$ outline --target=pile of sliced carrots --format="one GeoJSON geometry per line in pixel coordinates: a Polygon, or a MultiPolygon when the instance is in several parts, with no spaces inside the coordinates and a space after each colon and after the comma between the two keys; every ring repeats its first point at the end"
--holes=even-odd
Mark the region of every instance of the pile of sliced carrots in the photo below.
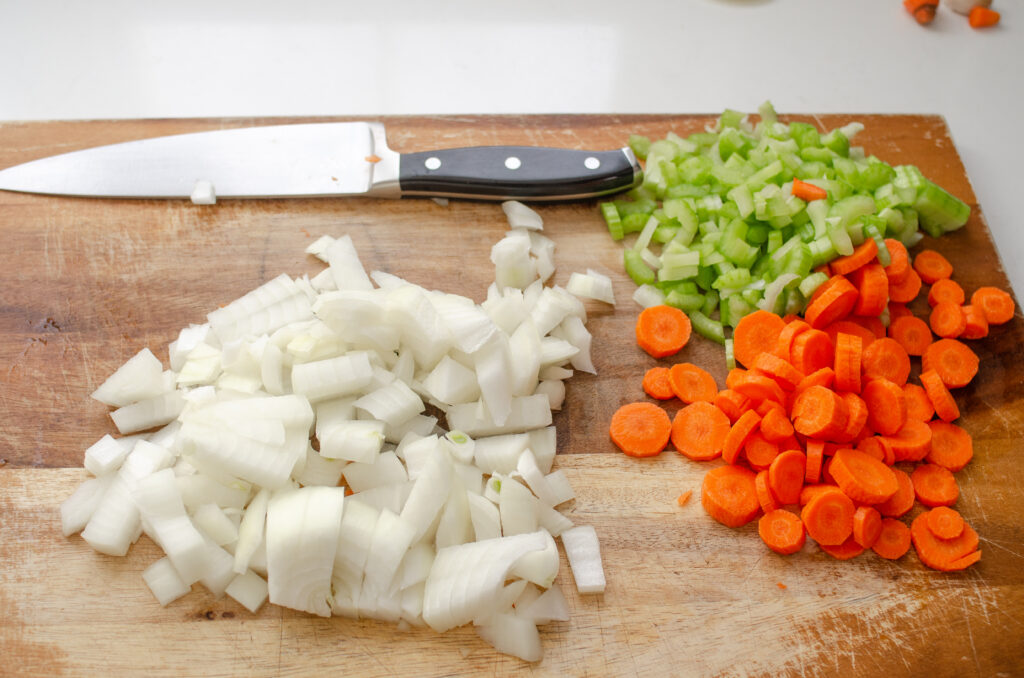
{"type": "MultiPolygon", "coordinates": [[[[767,546],[781,555],[800,551],[808,535],[831,556],[846,560],[870,549],[884,559],[900,559],[913,545],[923,565],[943,571],[962,570],[981,559],[977,534],[954,508],[960,492],[955,475],[973,458],[972,436],[953,422],[961,415],[950,390],[966,386],[978,372],[979,357],[960,340],[986,337],[990,326],[1007,322],[1016,312],[1011,295],[994,287],[981,287],[969,298],[952,278],[953,266],[939,253],[924,249],[912,261],[902,244],[888,239],[891,263],[883,267],[877,260],[877,245],[869,238],[850,255],[830,262],[828,279],[811,298],[803,318],[758,311],[745,317],[734,330],[732,351],[740,366],[730,371],[723,390],[704,369],[687,362],[651,368],[643,377],[643,391],[656,400],[680,399],[684,404],[672,420],[662,407],[649,401],[626,404],[614,415],[610,426],[611,438],[628,456],[657,456],[669,444],[691,460],[708,461],[722,457],[726,464],[707,471],[700,500],[708,514],[728,527],[740,527],[760,516],[757,531],[767,546]],[[907,309],[926,284],[932,310],[927,324],[907,309]],[[912,356],[921,358],[920,384],[910,382],[912,356]],[[927,508],[908,525],[903,521],[917,502],[927,508]],[[879,318],[889,313],[888,330],[879,318]]],[[[637,342],[647,350],[657,345],[663,358],[684,346],[690,335],[672,308],[652,307],[637,325],[637,342]],[[666,328],[666,336],[656,338],[654,327],[666,328]]]]}

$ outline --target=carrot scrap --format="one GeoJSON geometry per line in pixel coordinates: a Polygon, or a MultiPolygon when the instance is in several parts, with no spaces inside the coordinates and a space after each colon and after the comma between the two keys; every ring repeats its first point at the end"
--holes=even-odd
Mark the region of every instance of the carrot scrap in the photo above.
{"type": "Polygon", "coordinates": [[[733,333],[733,349],[735,360],[747,368],[752,368],[759,354],[772,352],[782,331],[786,326],[782,318],[768,311],[758,310],[743,317],[737,324],[733,333]]]}
{"type": "Polygon", "coordinates": [[[928,512],[926,525],[933,535],[941,539],[954,539],[962,534],[965,524],[961,515],[954,509],[944,506],[939,506],[928,512]]]}
{"type": "Polygon", "coordinates": [[[994,325],[1004,324],[1014,317],[1015,311],[1015,306],[1012,296],[999,288],[991,287],[980,287],[971,295],[971,305],[981,308],[989,324],[994,325]]]}
{"type": "Polygon", "coordinates": [[[851,534],[842,544],[836,545],[819,544],[821,549],[833,557],[840,560],[849,560],[863,553],[865,549],[861,546],[851,534]]]}
{"type": "Polygon", "coordinates": [[[783,590],[787,589],[787,586],[783,583],[781,582],[777,582],[776,585],[779,589],[783,590]]]}
{"type": "Polygon", "coordinates": [[[890,323],[901,317],[912,316],[914,315],[912,310],[908,308],[906,304],[897,302],[890,301],[887,307],[889,312],[890,323]]]}
{"type": "Polygon", "coordinates": [[[945,338],[936,341],[927,348],[922,356],[922,371],[935,371],[948,388],[959,388],[967,385],[977,373],[980,361],[978,356],[968,347],[958,340],[945,338]]]}
{"type": "Polygon", "coordinates": [[[812,497],[802,509],[801,516],[808,534],[820,545],[841,545],[852,535],[855,507],[852,500],[838,488],[831,488],[812,497]]]}
{"type": "Polygon", "coordinates": [[[960,336],[966,328],[966,319],[961,306],[950,302],[941,302],[933,307],[929,317],[929,325],[934,333],[940,337],[947,338],[955,338],[960,336]]]}
{"type": "Polygon", "coordinates": [[[792,183],[791,190],[791,194],[796,197],[808,202],[827,198],[827,191],[819,186],[806,182],[794,177],[792,183]]]}
{"type": "Polygon", "coordinates": [[[692,490],[687,490],[680,494],[677,498],[677,505],[682,506],[687,504],[692,495],[692,490]]]}
{"type": "Polygon", "coordinates": [[[671,385],[669,368],[661,366],[650,368],[646,371],[642,381],[642,387],[646,394],[653,398],[660,400],[668,400],[674,398],[675,394],[672,389],[671,385]]]}
{"type": "Polygon", "coordinates": [[[900,385],[906,384],[911,370],[911,363],[909,355],[903,346],[894,339],[886,337],[874,341],[864,349],[862,360],[863,371],[865,379],[883,378],[900,385]]]}
{"type": "Polygon", "coordinates": [[[684,407],[677,412],[671,424],[670,437],[673,445],[678,452],[691,459],[698,461],[706,461],[714,459],[721,455],[730,427],[729,418],[715,405],[702,401],[698,401],[684,407]]]}
{"type": "Polygon", "coordinates": [[[859,450],[845,448],[837,451],[832,458],[829,469],[840,490],[851,499],[864,504],[876,504],[884,502],[896,494],[899,488],[897,480],[891,469],[882,462],[859,450]]]}
{"type": "Polygon", "coordinates": [[[960,471],[969,463],[973,456],[973,441],[970,435],[960,426],[940,420],[935,420],[927,423],[932,435],[930,449],[926,457],[928,462],[945,468],[952,472],[960,471]]]}
{"type": "Polygon", "coordinates": [[[652,357],[663,358],[679,352],[689,341],[692,330],[692,325],[687,315],[679,309],[665,305],[646,307],[639,315],[636,327],[636,337],[638,345],[652,357]]]}
{"type": "Polygon", "coordinates": [[[776,443],[793,435],[794,431],[792,424],[785,411],[780,408],[771,408],[767,413],[763,415],[760,424],[760,430],[762,434],[767,441],[776,443]]]}
{"type": "Polygon", "coordinates": [[[951,279],[945,278],[936,281],[931,288],[928,295],[928,304],[933,307],[939,303],[946,302],[958,305],[964,305],[966,298],[963,288],[956,282],[951,279]]]}
{"type": "Polygon", "coordinates": [[[673,393],[685,403],[689,404],[699,401],[712,403],[719,390],[714,379],[707,371],[690,363],[677,363],[670,368],[670,383],[673,393]]]}
{"type": "Polygon", "coordinates": [[[938,7],[938,0],[904,0],[903,4],[906,9],[920,25],[927,25],[933,21],[938,7]]]}
{"type": "Polygon", "coordinates": [[[941,378],[933,369],[922,373],[920,379],[928,397],[932,404],[936,414],[942,421],[951,422],[959,418],[960,414],[957,404],[941,378]]]}
{"type": "Polygon", "coordinates": [[[669,441],[672,425],[666,412],[659,406],[646,402],[636,402],[627,404],[619,408],[612,417],[609,430],[612,441],[627,455],[637,457],[648,457],[657,455],[663,450],[669,441]]]}
{"type": "Polygon", "coordinates": [[[856,509],[854,516],[853,529],[853,538],[859,545],[866,549],[870,549],[878,539],[882,529],[882,519],[880,513],[874,508],[870,506],[861,506],[856,509]]]}
{"type": "Polygon", "coordinates": [[[877,539],[871,548],[878,556],[890,560],[896,560],[902,557],[910,548],[912,540],[911,531],[903,522],[891,517],[881,519],[881,528],[877,539]]]}
{"type": "Polygon", "coordinates": [[[912,472],[911,477],[916,497],[919,502],[928,507],[949,506],[955,503],[959,495],[959,490],[956,480],[951,471],[938,465],[926,463],[920,465],[912,472]]]}
{"type": "Polygon", "coordinates": [[[919,318],[910,315],[900,317],[891,321],[888,329],[890,337],[899,343],[910,356],[921,356],[932,343],[932,334],[929,325],[919,318]]]}
{"type": "Polygon", "coordinates": [[[702,504],[709,515],[720,523],[729,527],[739,527],[748,523],[756,517],[760,508],[755,485],[755,473],[741,466],[727,465],[713,468],[705,475],[702,486],[701,498],[702,504]]]}
{"type": "Polygon", "coordinates": [[[973,6],[968,15],[968,19],[969,25],[973,28],[984,28],[993,26],[999,23],[1001,16],[999,12],[980,5],[973,6]]]}
{"type": "Polygon", "coordinates": [[[933,250],[925,249],[918,253],[915,257],[913,263],[913,268],[918,274],[923,282],[928,284],[932,284],[941,279],[950,277],[953,272],[953,268],[949,261],[941,254],[933,250]]]}
{"type": "Polygon", "coordinates": [[[771,550],[783,555],[789,555],[795,553],[801,549],[805,543],[806,535],[804,525],[799,516],[784,509],[774,509],[761,517],[758,524],[758,532],[763,541],[771,550]]]}

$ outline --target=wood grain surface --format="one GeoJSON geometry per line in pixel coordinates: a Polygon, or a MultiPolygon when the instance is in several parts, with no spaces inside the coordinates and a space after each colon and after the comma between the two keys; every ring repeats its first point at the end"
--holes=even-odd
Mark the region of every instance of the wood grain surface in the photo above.
{"type": "MultiPolygon", "coordinates": [[[[566,565],[560,578],[573,618],[544,630],[545,660],[534,666],[497,654],[465,628],[440,637],[428,631],[398,632],[383,623],[314,618],[268,606],[253,616],[229,598],[215,600],[200,589],[163,609],[152,599],[139,574],[158,554],[145,537],[124,560],[95,554],[78,538],[61,537],[57,506],[87,474],[80,468],[84,448],[113,429],[104,407],[87,396],[112,370],[145,345],[166,361],[166,346],[182,327],[280,273],[315,274],[322,266],[302,251],[318,234],[351,235],[368,270],[381,269],[418,283],[482,300],[493,273],[488,251],[508,227],[499,206],[491,203],[361,199],[226,202],[202,208],[185,201],[93,200],[0,193],[0,466],[0,675],[300,675],[336,669],[363,675],[800,675],[1016,675],[1024,669],[1024,482],[1018,469],[1024,446],[1024,367],[1019,356],[1024,332],[1021,314],[971,346],[983,360],[976,380],[955,394],[975,443],[975,461],[958,475],[962,493],[957,507],[981,535],[982,562],[965,573],[943,574],[924,569],[913,553],[892,564],[868,554],[838,563],[811,544],[794,557],[779,557],[764,549],[753,526],[731,531],[709,520],[696,500],[681,508],[673,501],[682,490],[695,490],[707,468],[669,452],[642,462],[615,453],[605,425],[618,405],[643,397],[638,378],[656,362],[634,347],[632,285],[622,272],[620,247],[609,239],[593,202],[542,206],[546,233],[557,242],[555,283],[589,267],[611,275],[620,304],[613,309],[588,303],[597,373],[571,379],[565,409],[554,417],[559,430],[558,467],[565,468],[579,495],[569,513],[578,524],[593,524],[601,537],[609,586],[604,596],[578,597],[566,565]]],[[[910,162],[974,208],[967,227],[928,246],[947,254],[968,294],[981,284],[1009,287],[982,214],[943,120],[935,116],[867,116],[801,117],[827,130],[857,118],[867,126],[857,143],[891,164],[910,162]]],[[[698,132],[710,116],[486,116],[385,118],[391,146],[400,151],[501,143],[600,149],[622,146],[630,133],[698,132]]],[[[0,168],[61,152],[151,136],[298,120],[234,119],[5,123],[0,126],[0,168]]],[[[677,359],[701,364],[724,383],[721,347],[696,339],[677,359]]]]}

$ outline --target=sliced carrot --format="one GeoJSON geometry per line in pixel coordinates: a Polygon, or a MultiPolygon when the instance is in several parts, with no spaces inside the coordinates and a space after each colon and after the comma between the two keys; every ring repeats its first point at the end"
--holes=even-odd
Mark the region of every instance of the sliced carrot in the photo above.
{"type": "Polygon", "coordinates": [[[672,390],[682,401],[688,404],[700,401],[711,403],[714,399],[718,392],[718,388],[713,377],[705,370],[690,363],[677,363],[670,368],[670,382],[672,390]]]}
{"type": "Polygon", "coordinates": [[[865,334],[861,336],[865,339],[864,348],[876,339],[887,337],[887,332],[886,327],[879,317],[871,316],[852,315],[847,317],[849,321],[871,332],[872,336],[869,340],[865,334]]]}
{"type": "Polygon", "coordinates": [[[979,307],[969,304],[962,307],[965,324],[964,330],[961,334],[961,338],[968,339],[978,339],[983,338],[989,334],[989,324],[987,318],[984,313],[979,307]]]}
{"type": "Polygon", "coordinates": [[[982,554],[981,550],[976,550],[950,563],[946,566],[945,571],[960,571],[980,561],[982,554]]]}
{"type": "Polygon", "coordinates": [[[907,410],[907,414],[908,420],[912,419],[924,422],[928,422],[933,418],[935,413],[934,408],[923,387],[916,384],[906,383],[903,387],[907,410]]]}
{"type": "Polygon", "coordinates": [[[757,472],[755,479],[755,487],[761,511],[766,514],[770,513],[779,508],[779,503],[772,493],[768,481],[768,471],[765,469],[757,472]]]}
{"type": "Polygon", "coordinates": [[[890,323],[898,318],[908,316],[914,316],[913,311],[907,307],[906,303],[890,302],[887,307],[889,311],[890,323]]]}
{"type": "Polygon", "coordinates": [[[932,404],[936,414],[942,421],[951,422],[959,418],[960,414],[957,404],[941,378],[934,370],[922,372],[920,379],[928,397],[932,404]]]}
{"type": "Polygon", "coordinates": [[[933,307],[929,317],[929,325],[933,332],[940,337],[947,338],[955,338],[960,336],[966,327],[966,319],[960,305],[947,302],[942,302],[933,307]]]}
{"type": "MultiPolygon", "coordinates": [[[[822,465],[824,457],[824,442],[816,440],[808,440],[806,447],[806,464],[804,480],[805,484],[815,484],[820,481],[822,465]]],[[[801,504],[806,503],[801,500],[801,504]]],[[[801,496],[803,491],[801,489],[801,496]]]]}
{"type": "Polygon", "coordinates": [[[896,560],[902,557],[909,550],[912,541],[910,528],[897,519],[889,517],[881,520],[881,527],[879,535],[872,547],[873,551],[882,558],[890,560],[896,560]]]}
{"type": "Polygon", "coordinates": [[[1012,319],[1015,313],[1015,304],[1011,295],[1005,291],[995,287],[980,287],[971,295],[971,305],[980,307],[990,325],[996,325],[1003,324],[1012,319]]]}
{"type": "Polygon", "coordinates": [[[679,352],[689,341],[692,331],[691,321],[683,311],[667,305],[658,305],[646,308],[639,314],[635,331],[638,345],[651,356],[657,358],[667,357],[679,352]]]}
{"type": "Polygon", "coordinates": [[[834,368],[836,374],[834,387],[839,390],[857,393],[861,392],[861,379],[862,341],[859,336],[841,333],[836,337],[835,348],[834,368]]]}
{"type": "Polygon", "coordinates": [[[920,25],[928,25],[934,20],[938,5],[938,0],[903,0],[903,4],[906,9],[920,25]]]}
{"type": "Polygon", "coordinates": [[[884,516],[897,517],[904,515],[914,506],[915,498],[914,486],[909,475],[899,468],[891,468],[893,474],[897,480],[898,490],[892,497],[884,502],[875,505],[876,509],[884,516]]]}
{"type": "Polygon", "coordinates": [[[855,247],[853,253],[849,255],[839,257],[829,262],[830,269],[833,275],[847,275],[869,264],[876,259],[878,251],[877,243],[871,238],[866,238],[861,244],[855,247]]]}
{"type": "Polygon", "coordinates": [[[834,382],[835,373],[832,367],[823,367],[810,373],[801,380],[794,392],[794,395],[798,395],[813,386],[822,386],[826,388],[830,388],[834,382]]]}
{"type": "Polygon", "coordinates": [[[845,430],[848,414],[846,403],[836,393],[822,386],[812,386],[799,395],[793,407],[793,424],[796,431],[811,438],[831,440],[840,435],[845,430]]]}
{"type": "Polygon", "coordinates": [[[938,280],[932,285],[928,295],[928,304],[933,307],[942,302],[964,305],[966,297],[963,288],[953,280],[947,278],[938,280]]]}
{"type": "Polygon", "coordinates": [[[977,373],[980,361],[977,355],[968,347],[960,341],[946,338],[934,342],[927,348],[922,356],[922,371],[934,370],[948,388],[958,388],[968,385],[977,373]]]}
{"type": "Polygon", "coordinates": [[[763,419],[770,411],[777,411],[784,414],[786,413],[786,408],[780,403],[770,399],[766,400],[763,400],[757,404],[757,406],[753,408],[763,419]]]}
{"type": "Polygon", "coordinates": [[[962,534],[964,527],[964,521],[961,515],[954,509],[944,506],[940,506],[933,509],[927,513],[927,520],[926,524],[933,535],[941,539],[954,539],[962,534]]]}
{"type": "Polygon", "coordinates": [[[891,446],[885,437],[872,435],[863,439],[857,443],[856,449],[865,453],[889,466],[896,462],[891,446]]]}
{"type": "Polygon", "coordinates": [[[905,246],[898,240],[887,238],[885,244],[890,256],[890,264],[885,267],[886,274],[890,281],[898,284],[904,280],[911,269],[909,255],[905,246]]]}
{"type": "Polygon", "coordinates": [[[806,457],[802,452],[790,450],[781,453],[772,461],[769,470],[768,481],[774,495],[782,505],[794,504],[798,502],[806,471],[806,457]]]}
{"type": "Polygon", "coordinates": [[[941,570],[950,570],[950,566],[976,551],[979,542],[977,534],[970,525],[965,524],[963,530],[958,537],[947,540],[937,538],[928,528],[928,511],[916,516],[910,527],[912,540],[919,558],[923,564],[931,568],[941,570]]]}
{"type": "Polygon", "coordinates": [[[803,451],[803,447],[797,439],[795,435],[792,435],[778,442],[779,446],[780,452],[791,450],[803,451]]]}
{"type": "Polygon", "coordinates": [[[733,368],[727,373],[726,382],[726,389],[732,389],[733,385],[744,375],[749,371],[742,368],[733,368]]]}
{"type": "Polygon", "coordinates": [[[970,9],[968,16],[969,25],[973,28],[984,28],[993,26],[999,23],[1001,16],[999,12],[988,7],[976,5],[970,9]]]}
{"type": "Polygon", "coordinates": [[[829,545],[819,544],[821,549],[833,557],[839,560],[848,560],[860,555],[866,550],[859,544],[851,534],[842,544],[836,545],[829,545]]]}
{"type": "Polygon", "coordinates": [[[907,417],[907,412],[904,394],[901,386],[884,378],[877,378],[869,381],[863,390],[862,396],[868,408],[868,421],[873,430],[884,435],[893,435],[903,427],[907,417]]]}
{"type": "Polygon", "coordinates": [[[800,333],[810,328],[810,325],[805,322],[801,319],[797,319],[787,323],[777,338],[773,353],[780,358],[787,361],[791,361],[791,348],[794,338],[800,333]]]}
{"type": "Polygon", "coordinates": [[[871,263],[858,270],[853,278],[858,289],[859,297],[853,309],[854,314],[860,316],[878,316],[886,309],[889,299],[889,280],[881,264],[871,263]]]}
{"type": "Polygon", "coordinates": [[[830,464],[830,473],[843,493],[853,500],[861,503],[874,504],[885,502],[895,494],[899,488],[897,480],[891,469],[882,462],[858,450],[847,448],[837,450],[830,464]]]}
{"type": "Polygon", "coordinates": [[[858,295],[857,289],[844,277],[836,275],[829,280],[836,282],[823,294],[809,303],[804,314],[805,319],[814,329],[820,329],[849,315],[857,301],[858,295]]]}
{"type": "Polygon", "coordinates": [[[834,359],[834,344],[824,331],[811,329],[798,334],[793,340],[791,354],[791,363],[800,372],[807,375],[826,367],[832,368],[834,359]]]}
{"type": "Polygon", "coordinates": [[[759,471],[769,468],[774,459],[779,455],[779,446],[774,442],[768,441],[760,431],[754,431],[747,439],[744,445],[744,454],[752,469],[759,471]]]}
{"type": "Polygon", "coordinates": [[[953,272],[953,268],[949,261],[941,254],[933,250],[925,249],[918,253],[915,257],[913,263],[913,268],[920,277],[922,281],[928,284],[932,284],[941,279],[950,277],[953,272]]]}
{"type": "Polygon", "coordinates": [[[923,320],[909,314],[891,321],[888,329],[890,337],[899,343],[910,356],[921,356],[932,343],[932,335],[930,327],[923,320]]]}
{"type": "Polygon", "coordinates": [[[705,475],[702,485],[701,502],[708,514],[717,521],[729,527],[739,527],[748,523],[756,517],[760,509],[755,484],[755,473],[743,467],[727,465],[713,468],[705,475]]]}
{"type": "Polygon", "coordinates": [[[730,427],[729,419],[722,411],[712,404],[702,401],[698,401],[682,408],[677,412],[672,422],[670,436],[673,445],[678,452],[691,459],[698,461],[705,461],[717,458],[721,455],[730,427]]]}
{"type": "Polygon", "coordinates": [[[820,545],[841,545],[852,535],[855,507],[852,500],[837,488],[815,494],[803,508],[801,517],[808,534],[820,545]]]}
{"type": "Polygon", "coordinates": [[[859,318],[852,316],[848,316],[847,319],[835,322],[822,329],[835,344],[839,333],[843,333],[857,336],[861,338],[862,342],[862,348],[865,348],[876,340],[876,334],[864,325],[858,322],[859,318]]]}
{"type": "Polygon", "coordinates": [[[812,499],[823,492],[830,491],[835,491],[839,488],[832,484],[818,483],[814,484],[806,485],[802,488],[799,500],[799,506],[805,506],[812,499]]]}
{"type": "Polygon", "coordinates": [[[667,413],[659,406],[646,402],[635,402],[620,407],[612,417],[609,430],[612,441],[627,455],[637,457],[648,457],[658,455],[668,443],[672,427],[667,413]]]}
{"type": "Polygon", "coordinates": [[[724,412],[731,421],[735,421],[748,409],[750,409],[750,400],[745,396],[737,392],[730,389],[722,389],[715,397],[714,403],[718,408],[724,412]]]}
{"type": "Polygon", "coordinates": [[[729,387],[755,401],[771,399],[781,404],[787,401],[785,394],[777,382],[769,377],[749,371],[737,377],[729,387]]]}
{"type": "Polygon", "coordinates": [[[901,344],[893,339],[886,337],[875,341],[865,348],[862,359],[863,372],[866,379],[883,378],[900,385],[906,384],[911,370],[911,363],[909,355],[901,344]]]}
{"type": "Polygon", "coordinates": [[[760,430],[766,440],[776,443],[793,435],[794,429],[786,413],[780,408],[773,408],[764,414],[760,423],[760,430]]]}
{"type": "Polygon", "coordinates": [[[682,506],[688,502],[692,495],[692,490],[687,490],[681,494],[677,498],[677,505],[682,506]]]}
{"type": "Polygon", "coordinates": [[[805,376],[787,361],[782,359],[772,353],[765,352],[759,355],[754,362],[754,371],[760,373],[773,379],[784,389],[792,391],[802,379],[805,376]]]}
{"type": "Polygon", "coordinates": [[[758,532],[764,542],[771,550],[783,555],[789,555],[795,553],[801,549],[805,543],[806,537],[806,532],[800,517],[789,511],[782,509],[777,509],[767,513],[759,519],[758,532]]]}
{"type": "Polygon", "coordinates": [[[926,463],[918,466],[911,474],[911,478],[917,500],[924,505],[929,507],[944,506],[949,506],[955,503],[959,495],[959,489],[956,480],[951,471],[938,465],[926,463]]]}
{"type": "Polygon", "coordinates": [[[847,407],[847,423],[843,433],[839,436],[839,440],[846,442],[852,441],[859,436],[867,421],[869,412],[866,404],[862,398],[857,394],[852,392],[846,392],[841,395],[847,407]]]}
{"type": "Polygon", "coordinates": [[[908,461],[915,462],[924,459],[930,451],[932,443],[932,430],[926,423],[908,418],[903,427],[895,434],[884,438],[889,445],[893,452],[895,461],[908,461]]]}
{"type": "Polygon", "coordinates": [[[827,198],[827,192],[825,189],[810,183],[802,181],[798,178],[794,177],[792,182],[791,191],[792,195],[808,202],[827,198]]]}
{"type": "Polygon", "coordinates": [[[671,384],[669,376],[669,368],[659,366],[647,370],[643,378],[642,387],[646,394],[653,398],[660,400],[668,400],[675,397],[671,384]]]}
{"type": "Polygon", "coordinates": [[[918,295],[921,289],[922,283],[920,276],[913,270],[909,270],[905,278],[901,281],[897,283],[890,279],[889,284],[889,295],[890,301],[894,301],[900,303],[908,303],[914,300],[918,295]]]}
{"type": "Polygon", "coordinates": [[[853,531],[853,537],[858,544],[866,549],[871,548],[877,540],[882,530],[882,519],[880,514],[875,508],[868,506],[861,506],[856,509],[854,516],[853,531]]]}
{"type": "Polygon", "coordinates": [[[735,464],[747,439],[757,428],[761,419],[760,415],[751,410],[746,410],[731,427],[724,441],[722,455],[727,464],[735,464]]]}
{"type": "Polygon", "coordinates": [[[973,441],[970,435],[962,428],[954,424],[939,420],[927,422],[932,435],[930,450],[926,458],[930,463],[946,468],[952,472],[960,471],[970,462],[973,456],[973,441]]]}
{"type": "Polygon", "coordinates": [[[771,353],[774,349],[779,336],[786,325],[782,318],[765,310],[758,310],[743,317],[736,326],[733,335],[733,350],[736,361],[748,368],[752,368],[758,356],[762,353],[771,353]]]}

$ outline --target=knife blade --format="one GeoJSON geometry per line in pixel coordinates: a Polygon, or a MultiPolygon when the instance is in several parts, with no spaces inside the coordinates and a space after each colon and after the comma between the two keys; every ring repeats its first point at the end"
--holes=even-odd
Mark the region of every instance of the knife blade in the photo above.
{"type": "Polygon", "coordinates": [[[124,142],[52,156],[0,170],[0,190],[85,197],[126,198],[194,198],[197,191],[210,190],[218,198],[266,198],[364,196],[392,198],[411,196],[448,197],[494,200],[567,200],[588,198],[626,190],[638,184],[643,172],[630,148],[597,151],[523,146],[488,146],[441,149],[400,154],[388,148],[384,125],[366,122],[288,124],[199,132],[124,142]]]}

